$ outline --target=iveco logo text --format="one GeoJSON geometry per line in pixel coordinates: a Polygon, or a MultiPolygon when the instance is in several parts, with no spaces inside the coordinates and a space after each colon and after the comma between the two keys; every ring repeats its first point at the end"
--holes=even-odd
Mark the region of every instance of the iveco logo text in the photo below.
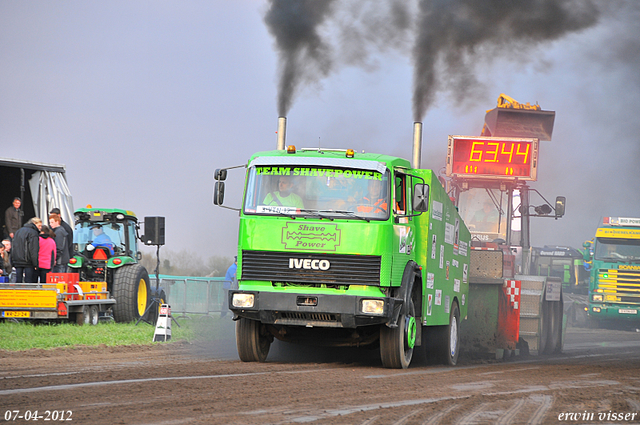
{"type": "Polygon", "coordinates": [[[298,259],[295,258],[289,258],[289,268],[301,269],[328,270],[330,267],[330,262],[327,260],[298,259]]]}

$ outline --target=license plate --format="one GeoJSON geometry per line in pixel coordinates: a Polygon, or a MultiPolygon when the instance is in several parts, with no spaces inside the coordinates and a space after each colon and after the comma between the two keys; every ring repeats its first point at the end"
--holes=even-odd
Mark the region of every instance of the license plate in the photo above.
{"type": "Polygon", "coordinates": [[[620,309],[618,310],[620,314],[636,314],[638,313],[637,310],[629,309],[620,309]]]}
{"type": "Polygon", "coordinates": [[[2,315],[3,317],[7,317],[20,318],[30,317],[30,312],[28,311],[4,311],[2,315]]]}

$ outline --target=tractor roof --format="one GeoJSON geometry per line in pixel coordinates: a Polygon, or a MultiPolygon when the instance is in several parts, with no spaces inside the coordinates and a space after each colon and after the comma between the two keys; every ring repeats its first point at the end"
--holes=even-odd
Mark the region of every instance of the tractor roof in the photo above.
{"type": "Polygon", "coordinates": [[[137,221],[137,217],[134,212],[123,209],[95,208],[88,206],[85,208],[80,208],[76,210],[74,214],[76,221],[107,221],[128,219],[137,221]],[[125,217],[116,217],[121,214],[125,217]]]}

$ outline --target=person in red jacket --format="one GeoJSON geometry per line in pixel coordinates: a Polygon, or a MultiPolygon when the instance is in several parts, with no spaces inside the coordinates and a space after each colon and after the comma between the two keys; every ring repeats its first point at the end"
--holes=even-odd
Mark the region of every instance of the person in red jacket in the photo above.
{"type": "Polygon", "coordinates": [[[40,234],[38,264],[39,262],[38,271],[38,275],[40,283],[46,283],[46,274],[49,273],[55,264],[56,260],[56,248],[55,235],[49,226],[43,225],[40,234]]]}

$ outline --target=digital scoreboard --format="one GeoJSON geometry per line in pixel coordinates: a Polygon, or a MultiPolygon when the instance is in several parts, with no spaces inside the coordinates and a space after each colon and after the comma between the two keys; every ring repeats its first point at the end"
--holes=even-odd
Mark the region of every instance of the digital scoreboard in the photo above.
{"type": "Polygon", "coordinates": [[[447,155],[446,174],[449,177],[480,178],[485,179],[536,181],[537,177],[539,142],[537,138],[474,137],[470,136],[449,136],[447,155]]]}

